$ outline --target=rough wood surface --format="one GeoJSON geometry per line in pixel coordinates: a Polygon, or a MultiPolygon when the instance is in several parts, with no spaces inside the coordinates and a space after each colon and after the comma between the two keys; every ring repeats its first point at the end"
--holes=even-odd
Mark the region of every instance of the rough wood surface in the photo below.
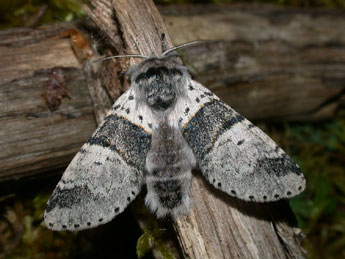
{"type": "Polygon", "coordinates": [[[304,258],[304,253],[300,245],[303,234],[300,229],[296,227],[296,222],[287,202],[283,201],[273,203],[261,204],[246,202],[233,198],[217,190],[211,186],[199,175],[194,174],[191,196],[193,200],[193,208],[188,216],[177,221],[175,227],[184,252],[187,258],[304,258]]]}
{"type": "MultiPolygon", "coordinates": [[[[189,258],[303,258],[303,252],[295,236],[294,225],[291,221],[282,221],[284,217],[292,219],[293,215],[284,215],[276,206],[288,211],[288,204],[283,202],[267,205],[261,205],[250,203],[240,202],[216,191],[195,176],[191,190],[194,203],[189,216],[177,220],[175,227],[184,255],[189,258]],[[278,213],[280,220],[271,216],[274,213],[278,213]]],[[[133,46],[137,47],[140,54],[159,53],[160,49],[160,41],[154,40],[149,45],[141,43],[143,32],[147,33],[148,37],[159,39],[161,34],[166,31],[158,13],[151,1],[130,1],[114,1],[113,5],[119,27],[117,31],[121,33],[124,44],[120,44],[131,51],[133,46]],[[139,37],[138,44],[133,41],[134,37],[139,37]]],[[[95,13],[102,14],[101,9],[109,5],[100,5],[98,1],[93,1],[95,13]]],[[[94,19],[98,19],[98,15],[89,15],[94,19]]],[[[101,22],[96,20],[96,24],[101,22]]]]}
{"type": "Polygon", "coordinates": [[[58,168],[63,168],[68,164],[80,147],[95,129],[96,125],[94,119],[91,101],[81,66],[72,51],[69,39],[58,39],[58,35],[66,28],[60,26],[58,29],[53,26],[39,28],[41,30],[29,29],[22,29],[7,31],[0,34],[0,125],[0,144],[3,148],[0,155],[0,182],[58,168]],[[54,111],[49,110],[46,100],[47,87],[58,87],[57,81],[61,80],[61,86],[65,85],[70,93],[70,99],[64,98],[60,107],[54,111]]]}
{"type": "Polygon", "coordinates": [[[196,39],[204,39],[218,41],[213,44],[195,46],[182,52],[183,60],[192,67],[197,80],[203,83],[234,108],[253,120],[267,119],[282,120],[316,120],[331,117],[339,106],[345,103],[341,100],[345,93],[345,36],[343,32],[345,27],[345,10],[304,10],[271,6],[237,4],[229,6],[212,5],[170,6],[160,8],[169,32],[175,44],[179,44],[196,39]]]}

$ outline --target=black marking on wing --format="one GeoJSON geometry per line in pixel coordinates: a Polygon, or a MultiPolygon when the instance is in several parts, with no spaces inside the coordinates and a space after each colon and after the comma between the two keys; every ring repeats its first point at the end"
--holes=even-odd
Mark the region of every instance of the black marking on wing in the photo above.
{"type": "Polygon", "coordinates": [[[203,159],[212,149],[215,143],[219,137],[221,135],[226,131],[232,128],[236,124],[241,122],[244,118],[244,117],[230,109],[221,101],[213,100],[213,101],[206,103],[195,115],[184,128],[182,133],[187,142],[188,143],[199,160],[199,161],[203,159]]]}
{"type": "Polygon", "coordinates": [[[270,174],[273,174],[279,177],[282,177],[292,172],[298,175],[302,175],[301,171],[296,164],[289,156],[284,153],[281,157],[273,158],[264,158],[258,161],[256,167],[253,171],[259,171],[266,172],[270,174]]]}
{"type": "Polygon", "coordinates": [[[111,142],[107,136],[100,136],[98,137],[92,137],[88,139],[87,143],[91,145],[97,145],[101,146],[105,148],[108,147],[110,147],[111,143],[111,142]]]}
{"type": "Polygon", "coordinates": [[[237,145],[242,145],[243,144],[245,140],[243,139],[239,141],[238,140],[237,145]]]}
{"type": "MultiPolygon", "coordinates": [[[[48,202],[46,210],[47,214],[48,213],[56,207],[63,208],[73,208],[73,206],[79,205],[84,201],[86,201],[90,199],[91,192],[90,191],[87,185],[82,185],[84,186],[78,186],[71,189],[61,189],[58,185],[57,187],[54,191],[48,202]]],[[[97,201],[97,196],[92,198],[97,201]]]]}
{"type": "Polygon", "coordinates": [[[145,163],[146,155],[149,149],[151,141],[151,135],[149,134],[141,128],[125,119],[122,117],[115,115],[111,115],[106,117],[104,122],[102,125],[87,142],[88,144],[93,145],[98,145],[116,151],[124,160],[127,164],[136,168],[143,171],[145,163]]]}

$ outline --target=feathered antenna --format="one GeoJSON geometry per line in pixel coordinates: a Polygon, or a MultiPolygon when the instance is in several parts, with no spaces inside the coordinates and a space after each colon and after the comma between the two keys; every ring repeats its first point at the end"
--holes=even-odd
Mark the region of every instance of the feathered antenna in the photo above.
{"type": "MultiPolygon", "coordinates": [[[[197,41],[193,41],[182,44],[167,50],[162,53],[162,56],[165,56],[174,51],[178,49],[179,49],[190,46],[191,45],[208,42],[209,41],[203,40],[195,40],[197,41]]],[[[149,57],[147,56],[136,54],[128,54],[126,55],[118,55],[101,58],[95,60],[92,62],[97,62],[102,61],[113,58],[120,58],[127,57],[142,58],[146,59],[149,57]]]]}
{"type": "Polygon", "coordinates": [[[144,58],[144,59],[148,58],[147,56],[136,54],[128,54],[126,55],[119,55],[111,56],[103,58],[100,58],[93,61],[94,62],[104,61],[105,60],[115,58],[131,57],[138,58],[144,58]]]}
{"type": "Polygon", "coordinates": [[[193,41],[182,44],[167,50],[162,53],[162,56],[165,56],[170,53],[178,49],[186,47],[192,45],[200,43],[204,43],[208,41],[200,40],[195,40],[197,41],[193,41]]]}

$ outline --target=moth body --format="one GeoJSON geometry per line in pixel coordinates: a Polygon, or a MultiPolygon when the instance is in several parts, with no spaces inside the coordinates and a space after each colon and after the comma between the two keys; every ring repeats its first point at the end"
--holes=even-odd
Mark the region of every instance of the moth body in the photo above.
{"type": "Polygon", "coordinates": [[[206,180],[216,188],[230,195],[246,201],[267,202],[296,196],[304,190],[306,183],[305,179],[297,164],[263,132],[221,100],[209,90],[191,78],[186,69],[174,56],[164,54],[160,57],[150,57],[129,69],[128,73],[132,86],[116,101],[104,120],[70,163],[48,202],[44,217],[47,227],[54,230],[77,230],[91,228],[108,222],[124,210],[139,193],[143,185],[147,185],[146,205],[159,217],[171,215],[174,219],[188,213],[190,205],[190,186],[193,168],[197,166],[206,180]]]}
{"type": "Polygon", "coordinates": [[[146,177],[147,195],[145,200],[148,207],[159,217],[163,217],[169,215],[176,217],[186,214],[189,210],[189,206],[190,202],[189,195],[190,184],[192,175],[191,171],[195,166],[195,158],[192,151],[183,137],[181,133],[181,126],[178,121],[178,117],[174,115],[178,106],[178,100],[183,96],[183,88],[178,86],[185,80],[186,72],[184,68],[180,68],[173,62],[169,62],[165,59],[151,58],[137,67],[131,76],[131,80],[138,86],[139,100],[139,105],[146,106],[151,110],[155,123],[152,124],[152,130],[151,145],[147,155],[145,169],[146,177]]]}
{"type": "Polygon", "coordinates": [[[168,125],[168,122],[162,122],[152,133],[151,146],[146,159],[146,180],[147,190],[146,203],[151,210],[156,213],[158,217],[163,217],[170,214],[175,217],[186,214],[189,209],[189,191],[192,174],[191,171],[195,164],[195,159],[191,150],[182,136],[179,129],[168,125]]]}

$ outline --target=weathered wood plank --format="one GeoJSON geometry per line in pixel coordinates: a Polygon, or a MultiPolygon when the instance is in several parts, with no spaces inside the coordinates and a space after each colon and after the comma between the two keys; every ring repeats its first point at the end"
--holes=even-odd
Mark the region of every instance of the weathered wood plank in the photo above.
{"type": "Polygon", "coordinates": [[[51,26],[37,30],[32,29],[26,30],[23,36],[15,30],[7,33],[8,38],[1,38],[0,47],[0,109],[1,113],[0,120],[0,144],[3,148],[0,157],[1,164],[0,177],[0,182],[54,169],[65,167],[96,127],[91,101],[81,66],[75,57],[68,39],[61,39],[57,36],[65,29],[61,27],[57,28],[51,26]],[[48,87],[59,87],[59,82],[68,88],[70,99],[63,98],[61,105],[56,111],[51,111],[48,107],[45,96],[48,87]]]}
{"type": "Polygon", "coordinates": [[[269,119],[274,120],[318,120],[331,117],[340,105],[345,105],[340,99],[344,96],[345,88],[343,83],[345,79],[345,36],[342,32],[345,27],[345,10],[305,10],[272,6],[238,4],[229,6],[216,5],[169,6],[160,8],[170,34],[175,44],[179,44],[196,39],[204,39],[218,41],[213,44],[196,46],[182,51],[183,59],[193,69],[196,79],[207,86],[225,101],[250,119],[255,120],[269,119]]]}

